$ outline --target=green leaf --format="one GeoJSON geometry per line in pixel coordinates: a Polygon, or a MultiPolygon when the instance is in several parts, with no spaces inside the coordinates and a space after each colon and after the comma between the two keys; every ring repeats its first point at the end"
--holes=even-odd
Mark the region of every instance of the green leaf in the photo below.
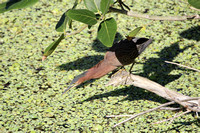
{"type": "Polygon", "coordinates": [[[51,55],[58,45],[64,38],[64,34],[62,34],[59,38],[59,39],[50,44],[45,50],[44,54],[42,55],[46,57],[50,55],[51,55]]]}
{"type": "Polygon", "coordinates": [[[200,0],[188,0],[188,3],[194,7],[198,9],[200,9],[200,0]]]}
{"type": "MultiPolygon", "coordinates": [[[[70,28],[71,28],[72,21],[71,20],[67,15],[67,13],[68,9],[65,13],[64,12],[60,19],[56,25],[56,31],[59,32],[64,32],[66,28],[67,22],[70,28]]],[[[78,0],[76,0],[74,3],[73,7],[71,8],[74,9],[75,9],[78,4],[78,0]]]]}
{"type": "Polygon", "coordinates": [[[72,21],[69,17],[68,21],[68,25],[71,30],[72,27],[72,21]]]}
{"type": "Polygon", "coordinates": [[[134,30],[129,33],[128,37],[135,37],[140,31],[143,27],[137,27],[139,28],[135,28],[134,30]]]}
{"type": "Polygon", "coordinates": [[[95,13],[99,11],[100,9],[100,4],[101,0],[84,0],[85,5],[87,8],[89,10],[95,13]]]}
{"type": "Polygon", "coordinates": [[[111,0],[110,5],[113,5],[115,1],[116,0],[111,0]]]}
{"type": "Polygon", "coordinates": [[[112,0],[101,0],[100,7],[100,9],[103,15],[105,15],[108,11],[111,1],[112,0]]]}
{"type": "Polygon", "coordinates": [[[2,13],[6,11],[7,11],[6,6],[7,2],[3,2],[5,3],[1,3],[0,6],[0,13],[2,13]]]}
{"type": "Polygon", "coordinates": [[[114,18],[108,18],[110,19],[106,19],[106,20],[101,22],[98,29],[97,37],[105,46],[110,47],[112,46],[115,36],[117,30],[117,26],[116,22],[114,18]]]}
{"type": "Polygon", "coordinates": [[[8,11],[14,9],[19,9],[28,7],[33,5],[40,0],[10,0],[7,2],[1,3],[0,6],[0,13],[2,13],[6,11],[8,11]]]}
{"type": "Polygon", "coordinates": [[[89,25],[93,25],[97,23],[96,17],[94,13],[93,12],[86,9],[71,9],[67,12],[67,16],[72,19],[78,21],[89,25]]]}
{"type": "Polygon", "coordinates": [[[64,13],[63,14],[60,19],[56,25],[56,31],[59,32],[64,32],[66,28],[66,25],[69,20],[69,19],[66,14],[66,12],[64,13]]]}

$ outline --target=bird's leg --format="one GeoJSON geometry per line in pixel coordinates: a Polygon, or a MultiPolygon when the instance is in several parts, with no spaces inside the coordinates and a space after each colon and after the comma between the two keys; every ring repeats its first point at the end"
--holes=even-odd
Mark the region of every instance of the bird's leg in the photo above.
{"type": "Polygon", "coordinates": [[[129,72],[126,78],[125,83],[126,84],[128,80],[129,76],[131,80],[134,81],[131,76],[132,69],[135,63],[136,62],[133,62],[129,70],[129,72]]]}
{"type": "Polygon", "coordinates": [[[133,62],[129,70],[129,74],[130,74],[135,63],[136,62],[133,62]]]}
{"type": "Polygon", "coordinates": [[[132,81],[134,80],[131,78],[131,74],[133,66],[134,66],[135,62],[133,62],[129,70],[128,75],[123,75],[123,71],[126,71],[125,67],[123,66],[120,67],[119,70],[118,70],[114,73],[112,74],[111,78],[114,77],[116,76],[114,75],[120,74],[118,75],[122,75],[123,79],[124,77],[125,79],[124,85],[126,85],[126,83],[127,83],[129,76],[132,81]]]}
{"type": "Polygon", "coordinates": [[[123,67],[125,66],[120,66],[122,67],[118,68],[119,69],[112,73],[113,74],[109,77],[112,77],[119,73],[120,74],[121,74],[123,70],[127,70],[123,67]]]}

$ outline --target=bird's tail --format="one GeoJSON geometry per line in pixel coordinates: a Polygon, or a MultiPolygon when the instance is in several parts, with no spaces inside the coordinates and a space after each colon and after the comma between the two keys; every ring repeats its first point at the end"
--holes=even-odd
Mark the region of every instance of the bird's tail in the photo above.
{"type": "Polygon", "coordinates": [[[152,39],[150,38],[151,39],[145,38],[138,38],[136,37],[131,40],[135,43],[136,43],[136,45],[138,49],[138,53],[140,54],[145,50],[148,45],[152,43],[152,39]]]}

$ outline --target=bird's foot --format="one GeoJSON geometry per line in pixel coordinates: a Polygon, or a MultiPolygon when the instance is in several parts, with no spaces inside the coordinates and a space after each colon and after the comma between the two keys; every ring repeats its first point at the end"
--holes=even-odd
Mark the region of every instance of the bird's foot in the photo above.
{"type": "Polygon", "coordinates": [[[134,80],[131,75],[131,71],[127,72],[128,74],[123,77],[126,77],[125,82],[125,84],[129,84],[127,83],[131,81],[134,82],[134,80]]]}
{"type": "Polygon", "coordinates": [[[130,69],[129,72],[124,68],[122,68],[120,69],[111,76],[111,78],[116,76],[117,75],[122,75],[123,80],[125,78],[123,85],[124,83],[124,85],[129,84],[127,83],[131,81],[134,82],[133,78],[131,76],[132,71],[130,69]]]}
{"type": "Polygon", "coordinates": [[[117,75],[122,75],[124,73],[122,72],[127,70],[123,67],[120,68],[113,73],[111,74],[110,78],[112,78],[116,76],[117,75]]]}
{"type": "Polygon", "coordinates": [[[127,69],[121,69],[116,72],[111,76],[111,80],[109,82],[106,86],[107,86],[111,85],[116,86],[120,84],[121,85],[127,85],[133,81],[132,76],[131,78],[131,73],[127,71],[125,70],[127,69]]]}

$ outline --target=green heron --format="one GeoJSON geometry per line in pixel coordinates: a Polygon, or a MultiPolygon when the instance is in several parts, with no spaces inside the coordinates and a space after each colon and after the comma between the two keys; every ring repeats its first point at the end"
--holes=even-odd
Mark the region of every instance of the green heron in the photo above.
{"type": "Polygon", "coordinates": [[[96,79],[99,78],[116,69],[116,68],[131,64],[132,63],[131,69],[132,69],[134,62],[135,58],[137,58],[145,49],[152,41],[152,39],[142,38],[136,38],[136,37],[130,40],[126,39],[121,41],[117,43],[114,43],[112,47],[109,48],[105,55],[103,60],[102,60],[97,64],[83,73],[75,77],[70,84],[70,85],[63,93],[63,94],[68,90],[79,85],[85,81],[92,79],[96,79]]]}

